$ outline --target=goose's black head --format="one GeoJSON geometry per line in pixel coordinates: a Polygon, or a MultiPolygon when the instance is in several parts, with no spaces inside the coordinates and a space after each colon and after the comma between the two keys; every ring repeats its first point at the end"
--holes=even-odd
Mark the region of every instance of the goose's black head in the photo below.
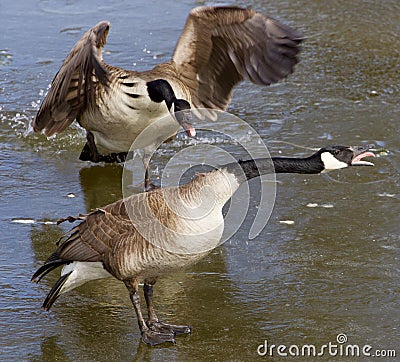
{"type": "Polygon", "coordinates": [[[177,99],[173,90],[169,82],[163,79],[159,79],[147,82],[147,88],[150,99],[154,102],[158,103],[165,102],[169,111],[173,117],[183,128],[186,132],[189,137],[194,137],[196,134],[195,128],[192,126],[191,121],[192,118],[190,109],[191,109],[189,102],[183,99],[177,99]]]}
{"type": "Polygon", "coordinates": [[[318,157],[323,165],[323,171],[327,171],[344,168],[350,166],[373,166],[373,163],[366,161],[362,160],[363,158],[368,157],[376,157],[369,149],[373,147],[369,145],[365,146],[353,146],[333,145],[321,149],[315,154],[311,157],[318,157]]]}

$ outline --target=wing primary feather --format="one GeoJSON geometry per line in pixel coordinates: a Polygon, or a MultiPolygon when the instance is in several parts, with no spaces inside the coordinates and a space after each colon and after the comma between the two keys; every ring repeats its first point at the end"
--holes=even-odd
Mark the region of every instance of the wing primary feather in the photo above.
{"type": "Polygon", "coordinates": [[[244,79],[260,85],[268,85],[279,81],[293,72],[294,67],[298,61],[297,57],[300,51],[300,44],[303,39],[296,31],[274,19],[265,16],[253,10],[229,6],[225,7],[206,7],[194,8],[190,13],[181,36],[178,41],[172,59],[176,66],[180,78],[191,91],[192,102],[198,107],[216,108],[224,110],[230,102],[232,91],[236,84],[244,79]]]}
{"type": "Polygon", "coordinates": [[[48,293],[42,306],[46,311],[50,310],[51,307],[59,296],[60,296],[60,292],[63,286],[72,272],[73,271],[70,272],[65,274],[61,276],[51,289],[49,293],[48,293]]]}
{"type": "Polygon", "coordinates": [[[101,50],[105,44],[110,25],[108,21],[102,21],[84,34],[71,50],[60,69],[53,80],[48,93],[43,101],[37,114],[32,123],[33,128],[35,132],[39,132],[43,131],[47,137],[61,132],[72,123],[85,108],[92,102],[93,102],[97,85],[100,84],[106,88],[109,82],[109,74],[102,59],[101,50]]]}

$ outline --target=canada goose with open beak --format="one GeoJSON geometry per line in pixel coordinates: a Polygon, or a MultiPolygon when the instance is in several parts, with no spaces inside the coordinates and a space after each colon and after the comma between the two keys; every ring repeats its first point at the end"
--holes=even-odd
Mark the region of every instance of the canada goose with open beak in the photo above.
{"type": "Polygon", "coordinates": [[[175,269],[184,267],[198,260],[218,245],[224,229],[223,206],[243,182],[262,174],[279,173],[292,173],[315,174],[354,165],[374,165],[361,159],[375,154],[368,151],[369,147],[330,146],[320,150],[308,158],[264,158],[227,164],[216,170],[196,175],[189,183],[181,186],[161,188],[134,195],[77,218],[68,217],[68,221],[83,220],[70,231],[56,250],[34,274],[32,280],[39,281],[49,272],[63,265],[61,276],[49,292],[43,304],[44,310],[49,310],[59,296],[91,280],[113,276],[125,284],[129,292],[136,314],[143,341],[148,344],[153,345],[168,341],[175,342],[175,335],[190,333],[191,327],[170,325],[159,321],[154,309],[152,300],[153,288],[157,278],[175,269]],[[148,319],[143,318],[138,291],[138,287],[140,282],[144,282],[144,293],[148,314],[148,319]]]}
{"type": "MultiPolygon", "coordinates": [[[[122,162],[136,138],[148,125],[161,119],[153,138],[149,136],[140,146],[148,156],[155,148],[156,138],[165,139],[175,134],[181,125],[191,137],[195,137],[195,130],[191,123],[189,108],[226,109],[231,98],[234,85],[245,79],[264,86],[277,82],[293,72],[300,49],[301,36],[280,22],[249,9],[233,7],[199,7],[191,10],[170,62],[157,65],[152,70],[141,72],[126,70],[106,64],[103,59],[102,52],[110,26],[109,21],[102,21],[85,33],[72,49],[52,82],[51,87],[32,123],[33,130],[49,136],[62,132],[75,120],[87,131],[87,142],[79,158],[95,162],[122,162]]],[[[145,167],[148,160],[144,157],[145,167]]]]}

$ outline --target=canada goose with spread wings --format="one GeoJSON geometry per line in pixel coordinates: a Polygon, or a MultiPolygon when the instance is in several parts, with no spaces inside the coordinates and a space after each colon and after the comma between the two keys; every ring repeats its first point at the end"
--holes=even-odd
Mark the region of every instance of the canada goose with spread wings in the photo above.
{"type": "MultiPolygon", "coordinates": [[[[235,85],[244,79],[260,85],[267,85],[277,82],[292,73],[297,62],[302,37],[287,26],[254,10],[235,7],[198,7],[191,11],[170,61],[156,66],[148,71],[140,72],[124,69],[106,64],[102,52],[110,26],[109,21],[102,21],[86,32],[74,46],[57,73],[45,98],[32,124],[34,131],[50,136],[64,131],[75,119],[87,132],[87,142],[80,156],[81,160],[112,162],[122,162],[138,135],[150,124],[160,121],[156,131],[140,142],[139,148],[150,154],[160,139],[164,140],[178,131],[181,125],[191,137],[196,134],[190,119],[189,108],[203,108],[225,110],[229,104],[235,85]]],[[[145,167],[148,160],[144,157],[145,167]]]]}

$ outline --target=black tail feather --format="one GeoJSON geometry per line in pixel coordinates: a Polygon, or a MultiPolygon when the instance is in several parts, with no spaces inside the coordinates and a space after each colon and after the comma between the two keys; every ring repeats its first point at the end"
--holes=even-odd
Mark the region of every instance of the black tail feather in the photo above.
{"type": "Polygon", "coordinates": [[[50,262],[48,261],[36,271],[33,275],[31,279],[32,282],[36,280],[37,283],[46,275],[53,270],[62,265],[69,263],[70,262],[65,260],[59,259],[55,260],[51,260],[50,262]]]}
{"type": "Polygon", "coordinates": [[[53,304],[60,295],[60,291],[63,286],[72,272],[72,271],[68,273],[61,276],[55,284],[47,295],[44,302],[42,306],[46,311],[50,311],[49,310],[53,304]]]}

